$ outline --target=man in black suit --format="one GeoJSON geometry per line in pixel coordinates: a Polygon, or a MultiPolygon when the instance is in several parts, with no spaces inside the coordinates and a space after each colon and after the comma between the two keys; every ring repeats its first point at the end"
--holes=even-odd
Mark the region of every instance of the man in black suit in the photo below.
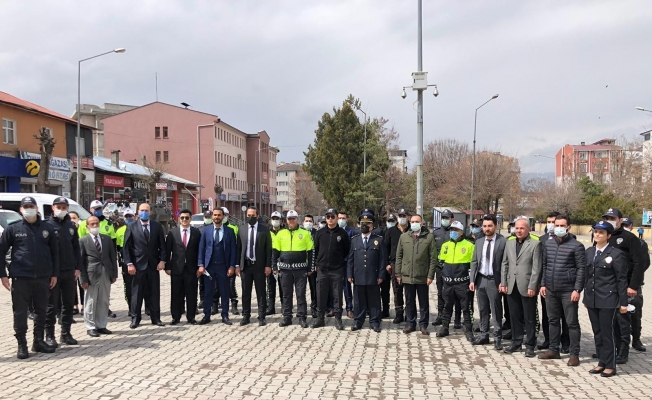
{"type": "Polygon", "coordinates": [[[159,271],[165,269],[166,249],[164,231],[162,225],[156,221],[150,221],[150,215],[151,209],[149,204],[143,202],[138,209],[139,221],[128,225],[125,235],[123,251],[124,262],[128,265],[128,273],[133,276],[132,286],[131,307],[133,315],[130,329],[137,328],[141,320],[141,311],[145,288],[149,296],[150,316],[153,325],[164,326],[160,319],[160,278],[159,271]]]}
{"type": "Polygon", "coordinates": [[[255,284],[257,300],[259,326],[266,326],[265,316],[267,307],[266,290],[266,277],[271,274],[272,240],[268,227],[258,221],[258,210],[253,205],[246,210],[247,224],[239,227],[238,253],[238,264],[235,271],[237,276],[241,277],[243,290],[242,303],[243,308],[241,326],[248,325],[250,322],[252,289],[255,284]]]}
{"type": "Polygon", "coordinates": [[[198,254],[201,232],[196,228],[190,226],[191,210],[185,209],[179,213],[179,227],[171,230],[166,238],[166,253],[168,257],[165,268],[166,273],[171,276],[171,307],[172,325],[178,324],[184,309],[184,297],[186,304],[186,316],[189,324],[196,324],[195,316],[197,308],[198,275],[198,254]]]}

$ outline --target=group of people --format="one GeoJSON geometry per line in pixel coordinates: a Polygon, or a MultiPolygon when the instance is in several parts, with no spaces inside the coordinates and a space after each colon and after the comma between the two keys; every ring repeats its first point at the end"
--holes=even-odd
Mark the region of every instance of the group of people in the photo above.
{"type": "Polygon", "coordinates": [[[21,202],[22,220],[9,225],[0,239],[0,278],[4,287],[11,290],[19,358],[27,358],[27,310],[33,304],[35,317],[33,351],[51,353],[59,346],[54,337],[56,315],[61,313],[61,343],[78,344],[69,332],[78,280],[84,290],[84,319],[89,337],[111,334],[107,327],[111,283],[115,282],[121,267],[132,330],[141,325],[143,301],[152,324],[161,327],[160,270],[171,276],[171,325],[179,324],[184,313],[189,324],[209,324],[213,315],[219,313],[223,324],[233,325],[228,312],[237,312],[236,276],[242,280],[242,326],[251,324],[252,294],[256,292],[258,326],[266,326],[266,316],[275,314],[277,284],[282,307],[281,328],[293,324],[294,298],[297,302],[296,317],[301,328],[325,328],[327,317],[334,317],[336,330],[344,330],[343,314],[354,321],[350,331],[361,330],[368,316],[370,329],[381,332],[381,320],[390,316],[390,288],[394,299],[396,325],[405,322],[404,333],[430,334],[429,284],[436,283],[438,296],[437,338],[448,337],[452,320],[473,345],[488,345],[492,322],[495,349],[510,354],[524,350],[526,357],[535,357],[535,349],[544,350],[539,359],[559,359],[561,353],[570,353],[568,366],[579,366],[580,332],[578,313],[581,292],[594,332],[598,365],[589,372],[615,376],[617,363],[627,363],[630,345],[639,351],[646,351],[640,340],[643,274],[649,265],[647,246],[628,230],[620,211],[611,207],[593,227],[594,245],[586,250],[569,231],[571,218],[552,212],[547,217],[547,233],[540,238],[530,233],[529,218],[517,217],[511,237],[500,236],[495,215],[487,215],[477,222],[469,235],[448,209],[441,214],[441,227],[431,231],[425,227],[422,216],[402,209],[388,216],[386,230],[379,230],[374,212],[365,208],[358,217],[358,231],[349,228],[348,215],[331,208],[325,212],[324,226],[316,229],[312,215],[305,215],[300,225],[298,212],[273,213],[268,225],[263,223],[255,206],[246,209],[246,223],[240,226],[227,223],[228,209],[214,208],[202,229],[191,227],[191,210],[180,210],[177,226],[167,233],[159,223],[150,219],[150,206],[143,202],[136,211],[124,210],[124,225],[114,229],[101,214],[101,204],[91,203],[92,217],[75,225],[70,217],[67,198],[59,197],[53,202],[53,214],[44,222],[36,211],[36,201],[27,195],[21,202]],[[476,336],[473,327],[474,304],[476,295],[480,318],[476,336]],[[546,340],[538,346],[536,341],[541,319],[546,340]],[[11,247],[10,286],[4,258],[11,247]],[[312,323],[308,324],[307,286],[310,290],[312,323]],[[504,336],[503,316],[508,316],[510,332],[504,336]],[[204,308],[201,320],[194,319],[200,308],[204,308]],[[542,315],[540,320],[537,301],[541,297],[542,315]],[[503,340],[511,339],[509,346],[503,346],[503,340]]]}

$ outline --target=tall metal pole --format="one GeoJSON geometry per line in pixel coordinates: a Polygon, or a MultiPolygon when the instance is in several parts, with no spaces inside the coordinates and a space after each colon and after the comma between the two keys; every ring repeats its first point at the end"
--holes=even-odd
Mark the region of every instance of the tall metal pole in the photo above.
{"type": "Polygon", "coordinates": [[[81,60],[78,63],[78,86],[77,119],[77,124],[76,141],[77,145],[76,154],[77,163],[76,170],[77,174],[76,179],[76,200],[79,204],[83,204],[82,203],[80,195],[81,191],[81,159],[80,155],[81,151],[80,126],[80,113],[81,109],[80,102],[80,82],[81,60]]]}
{"type": "Polygon", "coordinates": [[[480,107],[475,110],[474,128],[473,145],[472,166],[471,189],[470,213],[468,224],[469,227],[473,220],[474,208],[474,185],[475,169],[476,147],[476,140],[477,118],[477,112],[480,107]]]}
{"type": "MultiPolygon", "coordinates": [[[[416,173],[417,186],[416,213],[422,215],[423,215],[423,173],[422,169],[423,163],[423,90],[418,90],[417,121],[417,150],[416,173]]],[[[418,0],[418,72],[422,72],[422,0],[418,0]]]]}
{"type": "Polygon", "coordinates": [[[198,212],[201,213],[201,209],[202,189],[203,186],[201,178],[201,163],[200,140],[200,129],[202,128],[214,126],[212,127],[216,128],[216,124],[206,124],[202,125],[197,125],[197,156],[198,162],[197,166],[198,170],[198,196],[197,200],[198,204],[198,212]]]}

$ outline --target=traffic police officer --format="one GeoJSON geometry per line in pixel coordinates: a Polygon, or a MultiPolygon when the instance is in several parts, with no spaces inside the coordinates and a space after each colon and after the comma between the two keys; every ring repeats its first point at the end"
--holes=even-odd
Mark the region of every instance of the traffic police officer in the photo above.
{"type": "MultiPolygon", "coordinates": [[[[270,274],[267,278],[267,306],[266,315],[272,315],[276,314],[275,306],[276,298],[276,288],[278,284],[279,298],[282,302],[283,294],[282,286],[278,274],[270,274]]],[[[276,236],[281,229],[282,215],[279,211],[274,211],[271,216],[270,223],[270,234],[272,238],[272,244],[276,236]]]]}
{"type": "MultiPolygon", "coordinates": [[[[444,243],[450,240],[450,227],[454,219],[454,214],[449,209],[445,209],[441,214],[441,227],[436,229],[432,232],[437,250],[437,254],[439,254],[444,243]]],[[[437,302],[438,316],[432,324],[434,326],[442,325],[442,319],[445,302],[443,296],[443,287],[444,283],[442,273],[443,264],[440,259],[436,269],[436,279],[435,281],[437,289],[437,302]]],[[[461,315],[460,302],[456,299],[454,304],[455,310],[454,329],[461,329],[461,315]]]]}
{"type": "Polygon", "coordinates": [[[129,317],[132,317],[131,304],[131,291],[133,276],[128,273],[128,268],[122,257],[122,249],[124,246],[124,239],[127,227],[127,225],[133,223],[135,212],[129,208],[123,209],[123,215],[125,224],[119,227],[115,232],[116,239],[118,262],[121,267],[123,282],[125,299],[127,303],[129,312],[129,317]]]}
{"type": "Polygon", "coordinates": [[[347,263],[347,280],[354,285],[354,324],[350,331],[356,331],[361,329],[369,312],[369,325],[375,332],[380,333],[381,311],[380,286],[385,277],[385,267],[387,263],[383,236],[372,233],[375,218],[372,211],[365,209],[359,218],[360,228],[361,233],[352,237],[347,263]]]}
{"type": "MultiPolygon", "coordinates": [[[[98,200],[91,201],[90,208],[92,214],[97,217],[100,221],[100,233],[111,237],[115,244],[116,236],[115,231],[112,224],[103,214],[103,206],[102,202],[98,200]]],[[[86,226],[86,221],[82,221],[79,225],[78,230],[78,237],[81,238],[88,234],[88,230],[86,226]]]]}
{"type": "Polygon", "coordinates": [[[55,230],[52,226],[41,220],[37,210],[37,204],[34,198],[27,196],[21,200],[20,209],[23,219],[8,225],[0,239],[0,279],[4,287],[11,292],[14,317],[14,329],[18,344],[17,358],[22,359],[29,357],[26,338],[27,328],[27,316],[29,304],[33,304],[35,312],[34,325],[34,338],[32,350],[36,352],[53,353],[56,349],[44,342],[44,330],[49,292],[56,284],[59,273],[59,248],[55,230]],[[12,281],[10,286],[6,268],[6,254],[12,247],[10,275],[12,281]]]}
{"type": "Polygon", "coordinates": [[[69,202],[65,197],[56,197],[52,203],[53,214],[45,221],[54,228],[57,235],[59,247],[59,274],[56,285],[50,291],[45,324],[46,342],[49,346],[56,348],[58,347],[54,334],[57,315],[61,311],[61,334],[60,341],[69,345],[74,345],[78,343],[69,332],[73,317],[73,309],[77,287],[76,279],[80,276],[81,264],[79,241],[76,228],[68,215],[69,202]]]}

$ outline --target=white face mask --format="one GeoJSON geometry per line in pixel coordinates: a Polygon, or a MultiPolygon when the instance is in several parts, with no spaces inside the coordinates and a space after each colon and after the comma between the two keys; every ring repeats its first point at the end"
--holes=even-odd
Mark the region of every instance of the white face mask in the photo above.
{"type": "Polygon", "coordinates": [[[67,210],[54,210],[54,216],[60,219],[64,219],[68,212],[67,210]]]}
{"type": "Polygon", "coordinates": [[[548,232],[553,232],[554,230],[554,223],[547,223],[547,228],[548,232]]]}
{"type": "Polygon", "coordinates": [[[37,210],[35,209],[23,209],[22,213],[25,218],[28,219],[33,219],[37,217],[37,210]]]}
{"type": "Polygon", "coordinates": [[[566,236],[567,234],[567,228],[563,227],[555,227],[554,229],[554,233],[556,237],[562,238],[566,236]]]}
{"type": "Polygon", "coordinates": [[[272,226],[276,228],[278,228],[280,225],[280,220],[272,220],[271,223],[272,226]]]}
{"type": "Polygon", "coordinates": [[[623,229],[629,232],[633,231],[632,230],[631,228],[623,227],[623,229]]]}
{"type": "Polygon", "coordinates": [[[303,227],[304,229],[309,231],[313,229],[313,223],[311,222],[304,222],[303,227]]]}
{"type": "Polygon", "coordinates": [[[89,228],[89,231],[92,235],[97,236],[99,234],[100,230],[100,228],[98,227],[92,227],[94,228],[89,228]]]}
{"type": "Polygon", "coordinates": [[[617,229],[617,221],[606,221],[609,223],[615,228],[613,229],[617,229]]]}
{"type": "Polygon", "coordinates": [[[404,226],[408,225],[407,218],[399,217],[398,220],[399,225],[404,226]]]}
{"type": "Polygon", "coordinates": [[[390,228],[395,226],[396,225],[395,222],[387,222],[387,228],[390,228]]]}

